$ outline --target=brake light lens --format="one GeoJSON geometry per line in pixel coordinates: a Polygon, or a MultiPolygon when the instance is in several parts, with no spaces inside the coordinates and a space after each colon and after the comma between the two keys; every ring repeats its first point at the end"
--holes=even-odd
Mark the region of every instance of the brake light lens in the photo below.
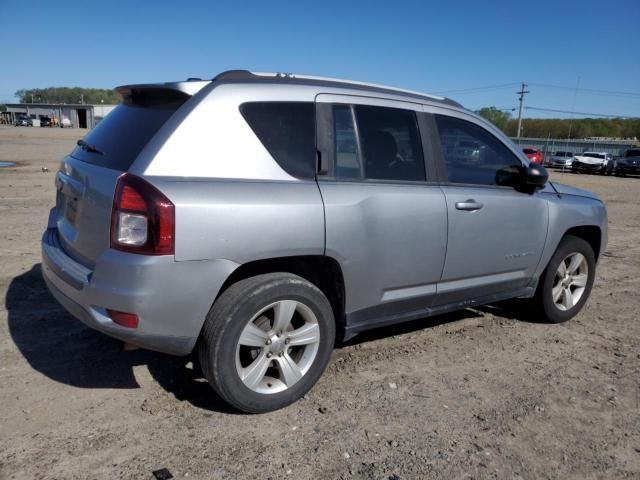
{"type": "Polygon", "coordinates": [[[128,173],[119,177],[115,192],[112,212],[110,242],[111,248],[132,253],[151,255],[174,255],[175,208],[173,203],[155,187],[143,179],[128,173]]]}

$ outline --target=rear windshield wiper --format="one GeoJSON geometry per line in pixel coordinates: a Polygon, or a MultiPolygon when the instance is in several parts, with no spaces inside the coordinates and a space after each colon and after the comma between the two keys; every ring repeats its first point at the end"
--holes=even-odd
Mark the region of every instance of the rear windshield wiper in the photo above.
{"type": "Polygon", "coordinates": [[[104,155],[104,152],[99,149],[96,147],[88,143],[82,139],[81,139],[77,141],[77,145],[79,146],[85,151],[93,153],[96,153],[100,155],[104,155]]]}

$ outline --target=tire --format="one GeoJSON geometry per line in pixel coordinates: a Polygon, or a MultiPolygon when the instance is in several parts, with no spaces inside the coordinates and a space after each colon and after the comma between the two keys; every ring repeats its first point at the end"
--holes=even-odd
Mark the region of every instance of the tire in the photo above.
{"type": "Polygon", "coordinates": [[[298,276],[287,273],[270,273],[249,278],[231,285],[215,302],[208,314],[198,343],[198,353],[204,376],[221,398],[236,409],[250,413],[260,413],[280,409],[298,400],[310,390],[320,377],[329,361],[335,341],[335,324],[331,305],[323,293],[313,284],[298,276]],[[276,318],[286,325],[282,331],[276,324],[276,318]]]}
{"type": "Polygon", "coordinates": [[[563,238],[540,279],[534,300],[535,305],[547,321],[554,323],[561,323],[569,320],[579,313],[589,296],[594,282],[596,265],[593,249],[583,238],[568,235],[563,238]],[[576,278],[575,283],[565,277],[564,282],[559,276],[559,269],[562,262],[572,278],[576,278]],[[571,273],[572,259],[580,260],[577,255],[583,257],[576,269],[571,273]],[[554,294],[560,285],[560,296],[554,299],[554,294]],[[570,300],[565,293],[568,287],[570,300]],[[586,274],[586,278],[581,277],[586,274]]]}

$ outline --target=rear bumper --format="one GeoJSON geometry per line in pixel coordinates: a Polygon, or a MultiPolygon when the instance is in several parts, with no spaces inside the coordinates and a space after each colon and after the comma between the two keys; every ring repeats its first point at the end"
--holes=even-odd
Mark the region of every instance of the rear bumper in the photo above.
{"type": "Polygon", "coordinates": [[[42,240],[42,270],[44,279],[51,293],[68,312],[88,326],[115,338],[153,350],[176,355],[185,355],[192,351],[207,313],[224,281],[238,265],[226,260],[176,262],[172,256],[146,256],[108,250],[98,259],[93,270],[81,265],[65,253],[58,240],[58,234],[56,228],[45,231],[42,240]],[[107,309],[137,314],[139,318],[138,328],[134,329],[123,327],[113,322],[107,314],[107,309]]]}

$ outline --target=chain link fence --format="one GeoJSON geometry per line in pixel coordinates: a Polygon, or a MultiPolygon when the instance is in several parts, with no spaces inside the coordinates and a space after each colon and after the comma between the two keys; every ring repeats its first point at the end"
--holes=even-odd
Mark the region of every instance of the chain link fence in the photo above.
{"type": "Polygon", "coordinates": [[[535,148],[542,151],[546,157],[551,155],[557,151],[571,152],[577,154],[587,151],[605,152],[610,154],[615,157],[622,156],[627,149],[633,147],[638,144],[638,141],[630,140],[578,140],[574,139],[570,140],[565,139],[543,138],[514,138],[510,138],[521,148],[535,148]]]}

